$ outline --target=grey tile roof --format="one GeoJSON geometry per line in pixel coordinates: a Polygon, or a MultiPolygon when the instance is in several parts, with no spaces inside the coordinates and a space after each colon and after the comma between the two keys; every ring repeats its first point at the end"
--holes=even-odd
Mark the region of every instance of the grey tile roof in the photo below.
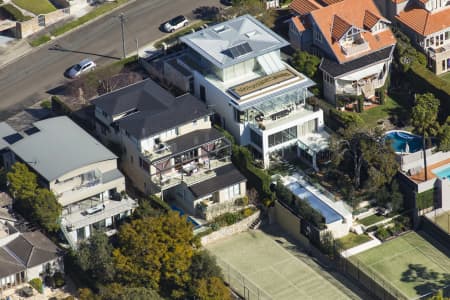
{"type": "Polygon", "coordinates": [[[205,104],[190,94],[186,94],[179,97],[175,97],[165,90],[151,79],[147,79],[138,83],[108,94],[103,95],[92,101],[94,105],[110,115],[113,116],[129,112],[133,112],[126,116],[116,122],[120,128],[124,129],[137,139],[141,139],[178,126],[209,115],[211,115],[205,104]]]}
{"type": "Polygon", "coordinates": [[[290,44],[288,42],[250,15],[244,15],[207,28],[197,32],[187,35],[181,37],[180,40],[219,68],[224,68],[279,49],[290,44]]]}
{"type": "Polygon", "coordinates": [[[44,235],[38,231],[28,232],[23,233],[18,237],[4,246],[8,251],[14,253],[15,256],[28,268],[36,266],[54,259],[58,257],[60,252],[59,248],[44,235]]]}
{"type": "Polygon", "coordinates": [[[113,153],[68,118],[64,116],[35,122],[34,126],[40,130],[30,136],[24,135],[24,138],[9,146],[12,151],[43,177],[50,182],[71,171],[94,163],[118,158],[113,153]]]}
{"type": "Polygon", "coordinates": [[[10,145],[9,144],[5,139],[4,141],[4,137],[11,136],[9,135],[13,134],[17,132],[9,125],[5,122],[1,122],[0,125],[0,150],[10,145]]]}
{"type": "Polygon", "coordinates": [[[25,232],[13,240],[2,247],[0,247],[0,278],[20,272],[32,267],[38,266],[61,256],[61,250],[43,234],[40,232],[36,231],[34,232],[25,232]]]}
{"type": "Polygon", "coordinates": [[[351,61],[341,64],[333,60],[327,58],[323,58],[319,68],[324,71],[335,77],[366,67],[372,64],[389,58],[393,50],[394,46],[379,50],[351,61]]]}
{"type": "Polygon", "coordinates": [[[189,188],[195,197],[198,198],[215,192],[241,182],[246,181],[246,177],[240,173],[237,169],[233,164],[231,164],[215,169],[216,176],[212,178],[193,185],[189,187],[189,188]]]}

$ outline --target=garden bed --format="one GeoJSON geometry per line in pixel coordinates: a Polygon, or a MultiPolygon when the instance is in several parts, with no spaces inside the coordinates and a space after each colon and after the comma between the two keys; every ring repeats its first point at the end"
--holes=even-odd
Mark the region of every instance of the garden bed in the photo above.
{"type": "Polygon", "coordinates": [[[358,235],[352,232],[349,233],[349,234],[341,238],[336,240],[337,245],[343,250],[346,250],[357,246],[372,240],[372,238],[366,234],[362,234],[358,235]]]}
{"type": "Polygon", "coordinates": [[[45,14],[55,11],[57,9],[47,0],[12,0],[13,3],[19,7],[36,15],[45,14]]]}
{"type": "Polygon", "coordinates": [[[359,223],[367,227],[369,226],[377,223],[387,219],[386,217],[382,215],[375,214],[370,216],[369,216],[360,220],[358,220],[359,223]]]}

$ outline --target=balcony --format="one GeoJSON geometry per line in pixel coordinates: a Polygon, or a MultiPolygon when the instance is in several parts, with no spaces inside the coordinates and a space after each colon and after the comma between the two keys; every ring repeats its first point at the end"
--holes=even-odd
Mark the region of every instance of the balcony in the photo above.
{"type": "Polygon", "coordinates": [[[341,45],[341,49],[346,56],[351,56],[356,55],[362,52],[364,52],[370,49],[369,44],[365,41],[362,39],[358,39],[360,40],[356,40],[352,43],[345,43],[341,45]]]}
{"type": "Polygon", "coordinates": [[[179,169],[167,174],[161,175],[162,176],[154,175],[151,180],[162,190],[170,188],[175,186],[181,183],[181,182],[185,182],[188,186],[208,179],[216,176],[214,169],[221,167],[230,163],[230,157],[223,157],[225,158],[214,160],[210,160],[209,162],[199,163],[194,161],[187,163],[183,165],[179,169]]]}
{"type": "Polygon", "coordinates": [[[314,110],[313,106],[307,105],[301,105],[297,106],[291,106],[275,111],[268,113],[262,113],[256,116],[253,121],[249,121],[253,126],[258,128],[261,130],[266,130],[271,129],[302,118],[308,115],[315,113],[318,109],[314,110]]]}
{"type": "MultiPolygon", "coordinates": [[[[117,169],[113,169],[113,170],[103,173],[96,178],[90,181],[85,182],[70,189],[66,190],[62,192],[56,193],[58,200],[62,206],[70,205],[70,204],[95,195],[116,187],[124,184],[124,177],[122,173],[117,169]]],[[[57,189],[57,185],[55,185],[55,189],[57,189]]]]}
{"type": "Polygon", "coordinates": [[[101,200],[98,198],[92,198],[68,207],[64,208],[62,215],[62,222],[70,231],[87,226],[131,210],[137,207],[137,202],[131,198],[125,197],[119,201],[110,199],[105,200],[101,200]]]}

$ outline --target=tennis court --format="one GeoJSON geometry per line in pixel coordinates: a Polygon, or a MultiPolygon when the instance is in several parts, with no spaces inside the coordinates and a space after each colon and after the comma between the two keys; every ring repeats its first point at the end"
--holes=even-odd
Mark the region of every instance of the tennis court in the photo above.
{"type": "Polygon", "coordinates": [[[438,249],[430,242],[415,232],[410,232],[400,237],[396,238],[381,245],[359,254],[351,257],[351,260],[356,264],[368,275],[374,278],[382,278],[377,282],[383,282],[383,285],[389,285],[400,292],[405,298],[414,299],[427,294],[437,289],[443,288],[450,284],[448,277],[450,270],[450,260],[447,254],[438,249]]]}
{"type": "Polygon", "coordinates": [[[229,238],[211,244],[206,247],[217,257],[218,263],[221,267],[226,281],[237,291],[247,299],[281,299],[285,300],[312,299],[350,299],[340,289],[298,258],[294,256],[268,236],[260,231],[250,231],[235,235],[229,238]]]}

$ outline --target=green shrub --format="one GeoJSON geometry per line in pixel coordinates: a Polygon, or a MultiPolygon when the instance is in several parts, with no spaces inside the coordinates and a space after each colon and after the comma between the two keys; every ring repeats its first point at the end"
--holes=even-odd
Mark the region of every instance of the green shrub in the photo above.
{"type": "Polygon", "coordinates": [[[225,221],[226,225],[231,225],[237,222],[238,218],[236,214],[230,213],[225,213],[223,216],[223,220],[225,221]]]}
{"type": "Polygon", "coordinates": [[[43,293],[43,284],[41,279],[39,278],[35,278],[31,280],[30,279],[29,284],[40,293],[43,293]]]}
{"type": "Polygon", "coordinates": [[[29,43],[32,47],[36,47],[41,45],[51,40],[51,39],[50,35],[46,34],[44,35],[43,35],[30,41],[29,43]]]}
{"type": "Polygon", "coordinates": [[[420,210],[431,207],[434,205],[434,189],[433,189],[417,194],[416,199],[416,205],[419,210],[420,210]]]}
{"type": "Polygon", "coordinates": [[[49,100],[45,100],[40,103],[41,108],[50,109],[51,109],[51,102],[49,100]]]}
{"type": "Polygon", "coordinates": [[[212,230],[212,231],[216,231],[220,228],[219,224],[214,222],[215,223],[211,223],[210,226],[212,230]]]}
{"type": "Polygon", "coordinates": [[[32,17],[23,15],[21,11],[11,4],[8,3],[8,4],[3,5],[0,9],[6,14],[7,18],[9,18],[15,21],[21,22],[26,21],[32,19],[30,18],[32,17]]]}
{"type": "Polygon", "coordinates": [[[54,276],[55,287],[58,288],[59,288],[65,285],[65,280],[64,275],[60,272],[55,272],[54,276]]]}
{"type": "Polygon", "coordinates": [[[377,230],[376,235],[379,239],[384,240],[391,236],[390,232],[384,227],[382,227],[377,230]]]}
{"type": "Polygon", "coordinates": [[[236,199],[235,204],[241,206],[247,206],[249,202],[249,200],[247,196],[243,196],[243,197],[236,199]]]}
{"type": "Polygon", "coordinates": [[[150,197],[149,195],[149,200],[152,207],[162,209],[166,211],[170,211],[171,209],[171,208],[165,201],[161,200],[158,196],[152,195],[150,197]]]}
{"type": "Polygon", "coordinates": [[[242,213],[244,218],[246,218],[250,216],[254,213],[254,209],[253,211],[251,208],[248,208],[244,209],[242,213]]]}

